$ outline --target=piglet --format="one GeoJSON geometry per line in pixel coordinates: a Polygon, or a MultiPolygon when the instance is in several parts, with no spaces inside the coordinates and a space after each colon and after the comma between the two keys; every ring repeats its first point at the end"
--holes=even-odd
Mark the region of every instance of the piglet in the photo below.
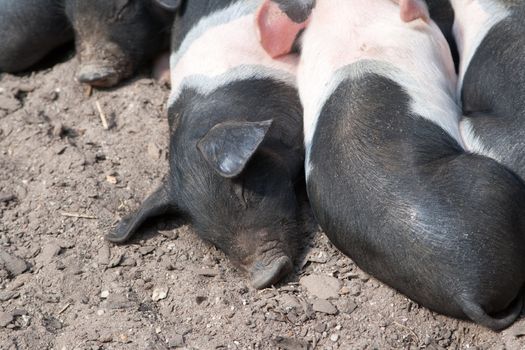
{"type": "Polygon", "coordinates": [[[73,32],[63,11],[64,0],[0,0],[0,72],[8,72],[12,73],[27,70],[46,56],[50,51],[59,46],[73,40],[73,32]]]}
{"type": "MultiPolygon", "coordinates": [[[[519,316],[522,306],[520,292],[525,280],[525,215],[525,187],[517,176],[492,159],[468,153],[464,146],[459,128],[460,111],[456,104],[456,78],[449,48],[440,30],[428,17],[425,3],[421,1],[401,0],[399,6],[391,0],[318,0],[302,39],[301,60],[298,71],[298,86],[304,110],[307,191],[316,218],[334,245],[351,258],[363,269],[422,305],[452,317],[465,318],[495,330],[507,327],[519,316]]],[[[261,37],[275,33],[261,28],[261,37]]]]}
{"type": "Polygon", "coordinates": [[[521,1],[487,0],[451,0],[455,13],[454,32],[460,52],[459,91],[465,117],[461,123],[461,134],[468,149],[473,152],[491,157],[510,168],[525,180],[525,73],[523,68],[525,64],[525,4],[521,1]]]}
{"type": "Polygon", "coordinates": [[[64,0],[65,4],[65,12],[74,29],[77,52],[80,59],[80,66],[76,76],[79,82],[98,87],[110,87],[131,76],[139,67],[169,47],[170,30],[175,13],[181,4],[181,0],[64,0]]]}
{"type": "Polygon", "coordinates": [[[296,189],[303,173],[304,151],[302,144],[302,109],[295,85],[295,76],[298,59],[294,54],[273,61],[260,46],[255,23],[263,20],[259,17],[261,0],[226,1],[190,0],[187,4],[183,15],[175,20],[172,61],[172,90],[169,102],[170,148],[170,170],[159,189],[146,199],[138,211],[123,220],[106,238],[114,242],[122,242],[130,238],[147,218],[166,213],[183,216],[189,219],[200,237],[220,248],[235,265],[248,272],[254,288],[263,288],[276,283],[291,271],[301,237],[297,224],[299,204],[296,189]]]}
{"type": "Polygon", "coordinates": [[[428,6],[430,17],[438,26],[444,35],[449,45],[455,66],[456,72],[459,65],[459,55],[457,49],[457,45],[453,34],[454,12],[449,0],[425,0],[428,6]]]}

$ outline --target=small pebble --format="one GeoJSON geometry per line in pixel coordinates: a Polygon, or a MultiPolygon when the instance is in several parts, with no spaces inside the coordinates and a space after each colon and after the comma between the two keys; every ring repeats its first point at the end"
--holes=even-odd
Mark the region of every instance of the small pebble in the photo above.
{"type": "Polygon", "coordinates": [[[300,278],[299,283],[308,290],[309,294],[313,295],[321,299],[335,299],[339,298],[339,291],[341,288],[341,282],[336,278],[328,276],[322,275],[311,275],[300,278]]]}
{"type": "Polygon", "coordinates": [[[328,314],[332,315],[337,314],[337,308],[332,304],[328,301],[323,299],[318,299],[313,302],[312,307],[314,311],[328,314]]]}
{"type": "Polygon", "coordinates": [[[59,255],[62,249],[59,244],[53,243],[47,243],[42,249],[40,253],[36,258],[36,262],[41,265],[46,265],[50,263],[53,259],[55,256],[59,255]]]}
{"type": "Polygon", "coordinates": [[[168,342],[168,346],[169,348],[173,348],[180,347],[184,345],[184,341],[183,336],[179,334],[175,334],[168,342]]]}
{"type": "Polygon", "coordinates": [[[26,262],[22,259],[14,255],[12,255],[1,249],[0,250],[0,266],[4,266],[7,271],[13,276],[15,277],[21,274],[27,270],[28,266],[26,262]]]}
{"type": "Polygon", "coordinates": [[[146,255],[152,253],[155,249],[155,247],[153,246],[144,246],[139,248],[139,251],[141,255],[146,255]]]}
{"type": "Polygon", "coordinates": [[[152,300],[154,301],[158,301],[162,300],[166,298],[168,293],[168,288],[155,288],[153,291],[152,296],[152,300]]]}
{"type": "Polygon", "coordinates": [[[99,250],[97,256],[97,262],[101,265],[108,265],[110,261],[110,249],[108,245],[106,244],[104,244],[99,250]]]}
{"type": "Polygon", "coordinates": [[[0,291],[0,301],[5,301],[9,300],[14,297],[17,297],[18,295],[18,293],[14,291],[0,291]]]}
{"type": "Polygon", "coordinates": [[[525,336],[525,324],[521,324],[517,323],[509,329],[510,334],[515,337],[517,338],[525,336]]]}
{"type": "Polygon", "coordinates": [[[326,324],[324,323],[319,323],[314,326],[314,330],[319,333],[323,333],[326,329],[326,324]]]}
{"type": "Polygon", "coordinates": [[[116,176],[114,175],[107,175],[106,178],[106,182],[110,183],[110,184],[114,185],[118,184],[119,181],[118,180],[116,176]]]}
{"type": "Polygon", "coordinates": [[[11,323],[14,319],[14,317],[12,313],[2,312],[0,312],[0,327],[5,327],[11,323]]]}

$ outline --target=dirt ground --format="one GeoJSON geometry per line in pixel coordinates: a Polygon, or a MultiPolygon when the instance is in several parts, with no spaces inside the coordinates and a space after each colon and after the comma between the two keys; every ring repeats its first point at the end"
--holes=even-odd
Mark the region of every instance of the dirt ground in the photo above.
{"type": "Polygon", "coordinates": [[[167,169],[166,151],[168,134],[165,106],[169,92],[144,74],[114,90],[94,91],[90,97],[73,79],[78,62],[73,58],[49,68],[23,76],[0,74],[0,348],[5,349],[205,349],[448,349],[525,349],[525,319],[498,334],[478,326],[438,315],[419,306],[360,271],[351,260],[340,254],[316,228],[306,207],[304,231],[309,246],[296,267],[296,274],[275,288],[258,291],[248,286],[246,277],[236,270],[222,253],[200,241],[185,222],[164,220],[152,223],[137,239],[126,245],[116,246],[103,241],[103,236],[123,215],[133,209],[156,186],[167,169]],[[108,131],[102,124],[97,102],[108,121],[108,131]]]}

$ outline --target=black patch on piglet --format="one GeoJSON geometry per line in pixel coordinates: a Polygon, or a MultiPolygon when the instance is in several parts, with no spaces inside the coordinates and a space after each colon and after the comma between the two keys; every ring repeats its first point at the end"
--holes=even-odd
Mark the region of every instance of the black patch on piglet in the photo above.
{"type": "Polygon", "coordinates": [[[316,0],[272,0],[278,4],[280,9],[287,14],[288,17],[293,21],[297,23],[302,23],[307,20],[316,4],[316,0]]]}
{"type": "Polygon", "coordinates": [[[32,67],[50,53],[54,49],[73,40],[73,32],[62,9],[62,0],[0,0],[0,72],[20,72],[32,67]]]}
{"type": "Polygon", "coordinates": [[[153,0],[157,5],[169,11],[176,11],[180,6],[182,2],[181,0],[153,0]]]}
{"type": "Polygon", "coordinates": [[[237,176],[241,173],[264,139],[273,121],[271,120],[260,122],[225,122],[214,126],[198,144],[198,148],[206,160],[220,175],[228,178],[237,176]]]}
{"type": "Polygon", "coordinates": [[[272,79],[252,79],[230,82],[208,93],[202,93],[197,89],[185,88],[169,108],[170,140],[170,170],[161,188],[147,199],[135,214],[125,219],[106,238],[114,242],[121,242],[130,238],[147,218],[170,212],[188,219],[200,237],[218,247],[239,267],[249,273],[254,287],[263,288],[275,283],[290,272],[303,236],[297,224],[300,213],[296,184],[302,176],[304,158],[302,124],[302,109],[297,91],[294,87],[272,79]]]}
{"type": "MultiPolygon", "coordinates": [[[[411,111],[412,99],[399,83],[375,74],[361,74],[344,80],[325,103],[312,142],[307,183],[310,202],[318,222],[334,245],[351,258],[360,268],[424,306],[452,317],[467,318],[495,330],[507,327],[518,317],[521,309],[521,290],[525,281],[525,219],[522,214],[525,203],[525,187],[516,175],[492,159],[465,152],[452,137],[436,124],[411,111]]],[[[370,63],[366,61],[354,64],[365,66],[370,63]]]]}

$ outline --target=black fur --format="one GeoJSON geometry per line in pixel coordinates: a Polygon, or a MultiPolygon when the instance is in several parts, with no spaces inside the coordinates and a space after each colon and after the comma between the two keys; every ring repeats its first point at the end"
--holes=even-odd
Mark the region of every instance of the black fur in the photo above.
{"type": "Polygon", "coordinates": [[[168,48],[171,28],[175,14],[161,6],[154,0],[66,0],[66,13],[75,30],[77,50],[83,65],[96,64],[102,72],[105,67],[111,68],[118,77],[106,85],[112,85],[122,79],[129,77],[138,67],[154,57],[162,51],[168,48]]]}
{"type": "MultiPolygon", "coordinates": [[[[110,241],[121,242],[129,238],[146,218],[171,211],[188,218],[201,238],[215,245],[225,252],[236,265],[250,272],[258,281],[253,284],[260,288],[273,284],[291,270],[291,261],[296,256],[300,239],[296,222],[298,215],[298,202],[295,191],[295,184],[301,177],[303,167],[302,126],[302,110],[296,89],[272,79],[251,80],[234,82],[218,88],[207,96],[186,88],[175,103],[169,108],[170,138],[170,171],[159,190],[146,200],[138,212],[123,220],[116,230],[107,236],[110,241]],[[221,175],[207,160],[199,147],[199,143],[206,139],[215,126],[233,122],[265,122],[273,120],[264,138],[240,174],[234,177],[221,175]],[[268,271],[274,268],[277,260],[282,273],[274,276],[268,271]]],[[[238,147],[245,147],[245,143],[240,139],[238,147]]],[[[226,147],[226,152],[235,148],[226,147]]]]}
{"type": "Polygon", "coordinates": [[[298,0],[294,1],[286,0],[273,0],[274,2],[279,4],[279,8],[293,21],[297,23],[301,23],[305,21],[309,18],[312,11],[316,4],[316,0],[298,0]]]}
{"type": "Polygon", "coordinates": [[[220,88],[208,96],[203,96],[191,90],[186,90],[178,101],[170,108],[169,115],[171,124],[170,165],[170,180],[176,204],[190,218],[200,236],[221,248],[228,256],[244,265],[249,265],[245,260],[266,240],[282,246],[274,252],[293,252],[296,248],[291,246],[295,240],[289,236],[296,233],[297,202],[294,192],[294,180],[300,176],[303,158],[302,139],[302,109],[295,89],[272,80],[249,80],[236,82],[220,88]],[[197,148],[197,144],[213,126],[225,121],[265,121],[273,118],[273,124],[257,152],[240,176],[232,179],[221,176],[208,164],[197,148]],[[256,236],[256,230],[267,230],[266,238],[256,236]]]}
{"type": "Polygon", "coordinates": [[[456,70],[457,71],[459,64],[459,55],[457,47],[453,33],[454,16],[454,12],[449,0],[426,0],[432,20],[434,20],[439,27],[443,33],[449,45],[454,62],[456,70]]]}
{"type": "MultiPolygon", "coordinates": [[[[115,242],[121,242],[129,238],[146,218],[172,211],[190,220],[199,236],[223,250],[236,265],[251,273],[253,287],[262,288],[274,284],[291,271],[300,240],[297,223],[299,203],[295,193],[297,180],[301,184],[304,154],[302,127],[302,109],[296,88],[272,78],[250,78],[226,83],[205,94],[186,86],[170,105],[168,112],[170,131],[170,170],[160,189],[147,199],[138,211],[122,221],[106,238],[115,242]]],[[[177,19],[176,31],[183,37],[202,18],[234,2],[230,1],[191,0],[182,10],[182,16],[177,19]]],[[[225,59],[212,51],[207,58],[211,61],[225,59]]],[[[181,38],[174,36],[173,49],[179,48],[181,38]]],[[[244,68],[257,72],[257,65],[244,68]]],[[[218,38],[226,43],[228,38],[218,38]]]]}
{"type": "Polygon", "coordinates": [[[478,48],[466,72],[462,88],[462,102],[465,115],[473,126],[475,134],[490,151],[497,156],[498,160],[525,179],[525,69],[525,23],[523,19],[525,15],[525,5],[513,7],[513,15],[502,21],[491,29],[478,48]]]}
{"type": "Polygon", "coordinates": [[[28,69],[43,58],[53,49],[73,39],[73,32],[68,23],[63,10],[63,0],[0,0],[0,71],[7,72],[18,72],[28,69]]]}
{"type": "Polygon", "coordinates": [[[190,30],[203,18],[207,17],[211,14],[226,8],[240,0],[218,0],[196,1],[190,1],[192,0],[183,2],[181,9],[178,14],[181,20],[176,20],[174,23],[171,47],[172,51],[177,51],[180,45],[190,30]]]}
{"type": "Polygon", "coordinates": [[[410,98],[397,83],[378,75],[366,74],[358,79],[344,81],[325,104],[314,135],[310,158],[312,169],[307,179],[309,197],[317,219],[333,243],[366,271],[423,305],[439,312],[456,317],[466,317],[493,329],[501,329],[513,322],[521,310],[519,292],[525,280],[525,243],[524,226],[525,190],[521,181],[512,173],[494,161],[481,156],[466,154],[452,138],[438,126],[410,112],[410,98]],[[503,311],[504,316],[493,316],[503,311]]]}

